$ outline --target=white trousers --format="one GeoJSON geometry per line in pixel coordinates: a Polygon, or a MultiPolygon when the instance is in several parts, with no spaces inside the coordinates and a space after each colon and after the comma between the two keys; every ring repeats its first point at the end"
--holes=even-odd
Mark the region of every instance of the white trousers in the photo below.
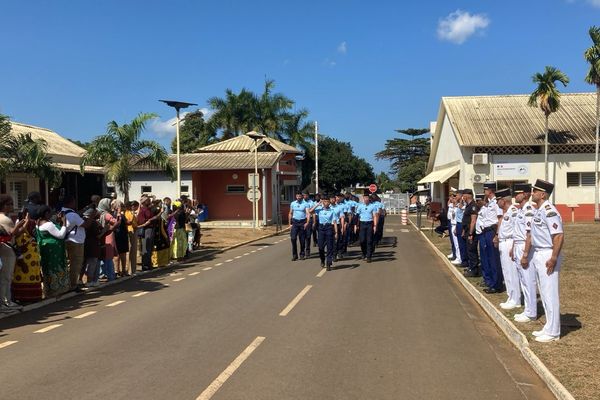
{"type": "Polygon", "coordinates": [[[456,228],[457,224],[451,224],[450,227],[450,233],[452,236],[453,242],[453,246],[455,251],[456,257],[456,262],[461,263],[462,263],[458,239],[455,233],[456,228]]]}
{"type": "Polygon", "coordinates": [[[12,284],[14,269],[15,268],[16,256],[13,249],[3,242],[0,246],[0,257],[3,267],[0,271],[0,302],[12,301],[11,284],[12,284]]]}
{"type": "Polygon", "coordinates": [[[536,273],[535,268],[530,266],[525,269],[522,267],[520,261],[523,255],[525,245],[525,241],[514,242],[514,250],[515,266],[519,275],[519,279],[524,299],[524,315],[535,320],[537,317],[537,312],[536,273]]]}
{"type": "Polygon", "coordinates": [[[499,243],[499,249],[501,265],[508,297],[508,301],[521,306],[521,292],[519,276],[517,269],[510,255],[510,251],[513,245],[513,239],[502,239],[499,243]]]}
{"type": "Polygon", "coordinates": [[[560,313],[559,290],[559,273],[561,261],[561,257],[559,257],[555,267],[551,274],[547,273],[546,263],[550,258],[552,254],[552,249],[533,249],[533,254],[530,263],[530,268],[535,268],[538,286],[546,317],[546,323],[543,328],[544,334],[557,337],[560,336],[560,313]]]}

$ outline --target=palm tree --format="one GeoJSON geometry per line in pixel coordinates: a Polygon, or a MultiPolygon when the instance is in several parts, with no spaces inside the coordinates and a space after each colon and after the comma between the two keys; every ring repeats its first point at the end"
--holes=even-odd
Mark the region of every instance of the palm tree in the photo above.
{"type": "Polygon", "coordinates": [[[0,114],[0,179],[4,179],[9,174],[13,172],[19,172],[30,173],[35,176],[46,181],[49,187],[54,187],[60,185],[62,178],[62,173],[52,163],[51,157],[47,154],[47,144],[45,140],[41,139],[33,139],[30,133],[25,133],[14,135],[11,132],[11,125],[8,117],[0,114]]]}
{"type": "Polygon", "coordinates": [[[600,27],[592,26],[589,30],[589,35],[592,41],[592,46],[587,49],[584,54],[586,61],[590,64],[590,68],[585,78],[586,82],[596,86],[596,120],[595,143],[595,216],[595,221],[600,221],[599,190],[598,162],[599,154],[599,141],[600,119],[600,27]]]}
{"type": "Polygon", "coordinates": [[[561,82],[566,87],[569,82],[568,76],[555,67],[546,66],[544,73],[537,73],[533,75],[532,79],[538,86],[532,93],[529,98],[528,105],[534,107],[540,107],[545,116],[545,149],[544,153],[545,173],[545,180],[548,180],[548,146],[549,124],[549,116],[560,108],[560,93],[556,87],[555,81],[561,82]]]}
{"type": "Polygon", "coordinates": [[[131,184],[131,178],[132,166],[136,164],[146,165],[161,169],[173,180],[175,175],[175,169],[169,159],[168,154],[163,147],[154,141],[140,139],[141,134],[148,120],[155,118],[157,114],[147,113],[141,113],[128,124],[118,125],[114,120],[108,123],[106,134],[96,137],[90,144],[87,153],[82,157],[80,165],[82,172],[86,165],[104,165],[107,171],[107,180],[116,184],[125,197],[125,201],[129,201],[129,191],[131,184]]]}
{"type": "Polygon", "coordinates": [[[272,93],[276,83],[272,80],[266,80],[264,86],[264,90],[257,103],[257,110],[256,121],[257,125],[254,129],[270,137],[281,140],[283,139],[282,132],[287,115],[287,111],[293,107],[294,103],[291,99],[280,93],[272,93]]]}
{"type": "Polygon", "coordinates": [[[241,135],[254,129],[256,124],[256,113],[258,101],[253,93],[243,88],[239,94],[235,94],[231,89],[226,89],[225,98],[213,97],[208,100],[209,105],[215,112],[208,121],[209,129],[215,131],[219,129],[222,131],[221,139],[229,139],[233,137],[241,135]]]}
{"type": "Polygon", "coordinates": [[[282,134],[280,140],[281,140],[292,146],[308,150],[311,148],[314,141],[314,123],[305,121],[308,116],[308,111],[302,108],[299,112],[286,114],[284,116],[282,134]]]}

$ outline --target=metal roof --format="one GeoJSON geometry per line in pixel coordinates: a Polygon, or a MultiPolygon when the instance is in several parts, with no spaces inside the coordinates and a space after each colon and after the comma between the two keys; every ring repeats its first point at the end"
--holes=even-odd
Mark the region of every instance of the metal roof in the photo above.
{"type": "MultiPolygon", "coordinates": [[[[181,154],[181,171],[212,170],[255,169],[255,153],[233,152],[231,153],[203,153],[181,154]]],[[[259,152],[257,156],[259,169],[266,168],[272,168],[278,160],[281,154],[276,152],[259,152]]],[[[136,171],[156,171],[159,169],[152,167],[138,164],[132,168],[136,171]]],[[[176,155],[169,155],[172,165],[176,165],[176,155]]]]}
{"type": "Polygon", "coordinates": [[[34,126],[11,121],[11,133],[16,134],[21,134],[30,133],[33,139],[42,139],[46,141],[47,145],[47,151],[49,155],[57,155],[80,158],[85,153],[84,149],[65,138],[61,136],[57,133],[49,129],[34,126]]]}
{"type": "MultiPolygon", "coordinates": [[[[502,95],[492,96],[442,97],[441,113],[445,112],[451,123],[460,146],[535,146],[544,144],[545,116],[539,108],[527,106],[529,95],[502,95]]],[[[595,117],[596,93],[562,93],[560,110],[550,115],[549,126],[551,133],[548,141],[552,144],[595,144],[595,117]]],[[[442,124],[438,123],[435,134],[439,136],[442,124]]]]}
{"type": "MultiPolygon", "coordinates": [[[[200,148],[196,151],[201,153],[208,152],[247,152],[254,151],[255,145],[254,140],[244,134],[236,137],[200,148]]],[[[300,154],[302,151],[294,147],[272,138],[267,137],[258,142],[261,143],[266,142],[277,152],[291,153],[300,154]]]]}

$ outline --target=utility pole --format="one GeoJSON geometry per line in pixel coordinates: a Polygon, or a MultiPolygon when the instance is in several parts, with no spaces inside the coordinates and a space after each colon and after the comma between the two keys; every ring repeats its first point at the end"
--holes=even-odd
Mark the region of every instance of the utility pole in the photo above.
{"type": "Polygon", "coordinates": [[[315,193],[319,193],[319,176],[318,157],[318,124],[316,120],[315,123],[315,193]]]}

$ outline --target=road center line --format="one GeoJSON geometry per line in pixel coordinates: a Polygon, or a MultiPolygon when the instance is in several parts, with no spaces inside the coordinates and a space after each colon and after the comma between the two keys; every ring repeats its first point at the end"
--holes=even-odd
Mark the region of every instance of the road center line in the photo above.
{"type": "Polygon", "coordinates": [[[219,263],[215,264],[215,268],[216,267],[223,265],[223,263],[219,263]]]}
{"type": "Polygon", "coordinates": [[[125,301],[123,300],[120,300],[116,301],[105,306],[108,307],[113,307],[123,303],[125,303],[125,301]]]}
{"type": "Polygon", "coordinates": [[[232,375],[241,365],[258,347],[266,338],[259,336],[222,372],[197,398],[196,400],[209,400],[232,375]]]}
{"type": "Polygon", "coordinates": [[[251,253],[255,253],[256,251],[257,250],[252,250],[251,253]]]}
{"type": "Polygon", "coordinates": [[[63,325],[61,324],[53,324],[33,332],[36,333],[45,333],[52,330],[57,328],[63,325]]]}
{"type": "Polygon", "coordinates": [[[238,259],[242,258],[242,256],[241,256],[237,256],[233,258],[238,259]]]}
{"type": "Polygon", "coordinates": [[[279,315],[282,316],[287,316],[288,314],[295,306],[306,294],[312,287],[312,285],[307,285],[288,305],[279,315]]]}
{"type": "Polygon", "coordinates": [[[72,318],[78,319],[81,319],[87,317],[96,313],[96,311],[90,311],[76,316],[72,318]]]}
{"type": "Polygon", "coordinates": [[[187,279],[184,277],[176,279],[174,279],[173,282],[177,282],[187,279]]]}
{"type": "Polygon", "coordinates": [[[202,269],[205,271],[207,271],[212,269],[212,267],[207,267],[202,269]]]}
{"type": "Polygon", "coordinates": [[[196,271],[196,272],[189,273],[188,275],[190,276],[194,276],[200,274],[200,271],[196,271]]]}
{"type": "Polygon", "coordinates": [[[318,278],[322,277],[326,272],[326,269],[324,268],[320,269],[322,270],[315,276],[318,278]]]}
{"type": "Polygon", "coordinates": [[[228,263],[233,261],[233,259],[229,259],[224,261],[226,262],[224,263],[228,263]]]}
{"type": "Polygon", "coordinates": [[[3,348],[7,347],[13,344],[18,343],[18,341],[5,341],[7,342],[0,343],[0,349],[3,348]]]}
{"type": "Polygon", "coordinates": [[[245,253],[242,255],[246,256],[250,254],[251,253],[245,253]]]}
{"type": "Polygon", "coordinates": [[[145,291],[141,291],[143,292],[140,292],[136,294],[132,295],[132,297],[139,297],[147,294],[150,292],[145,291]]]}

